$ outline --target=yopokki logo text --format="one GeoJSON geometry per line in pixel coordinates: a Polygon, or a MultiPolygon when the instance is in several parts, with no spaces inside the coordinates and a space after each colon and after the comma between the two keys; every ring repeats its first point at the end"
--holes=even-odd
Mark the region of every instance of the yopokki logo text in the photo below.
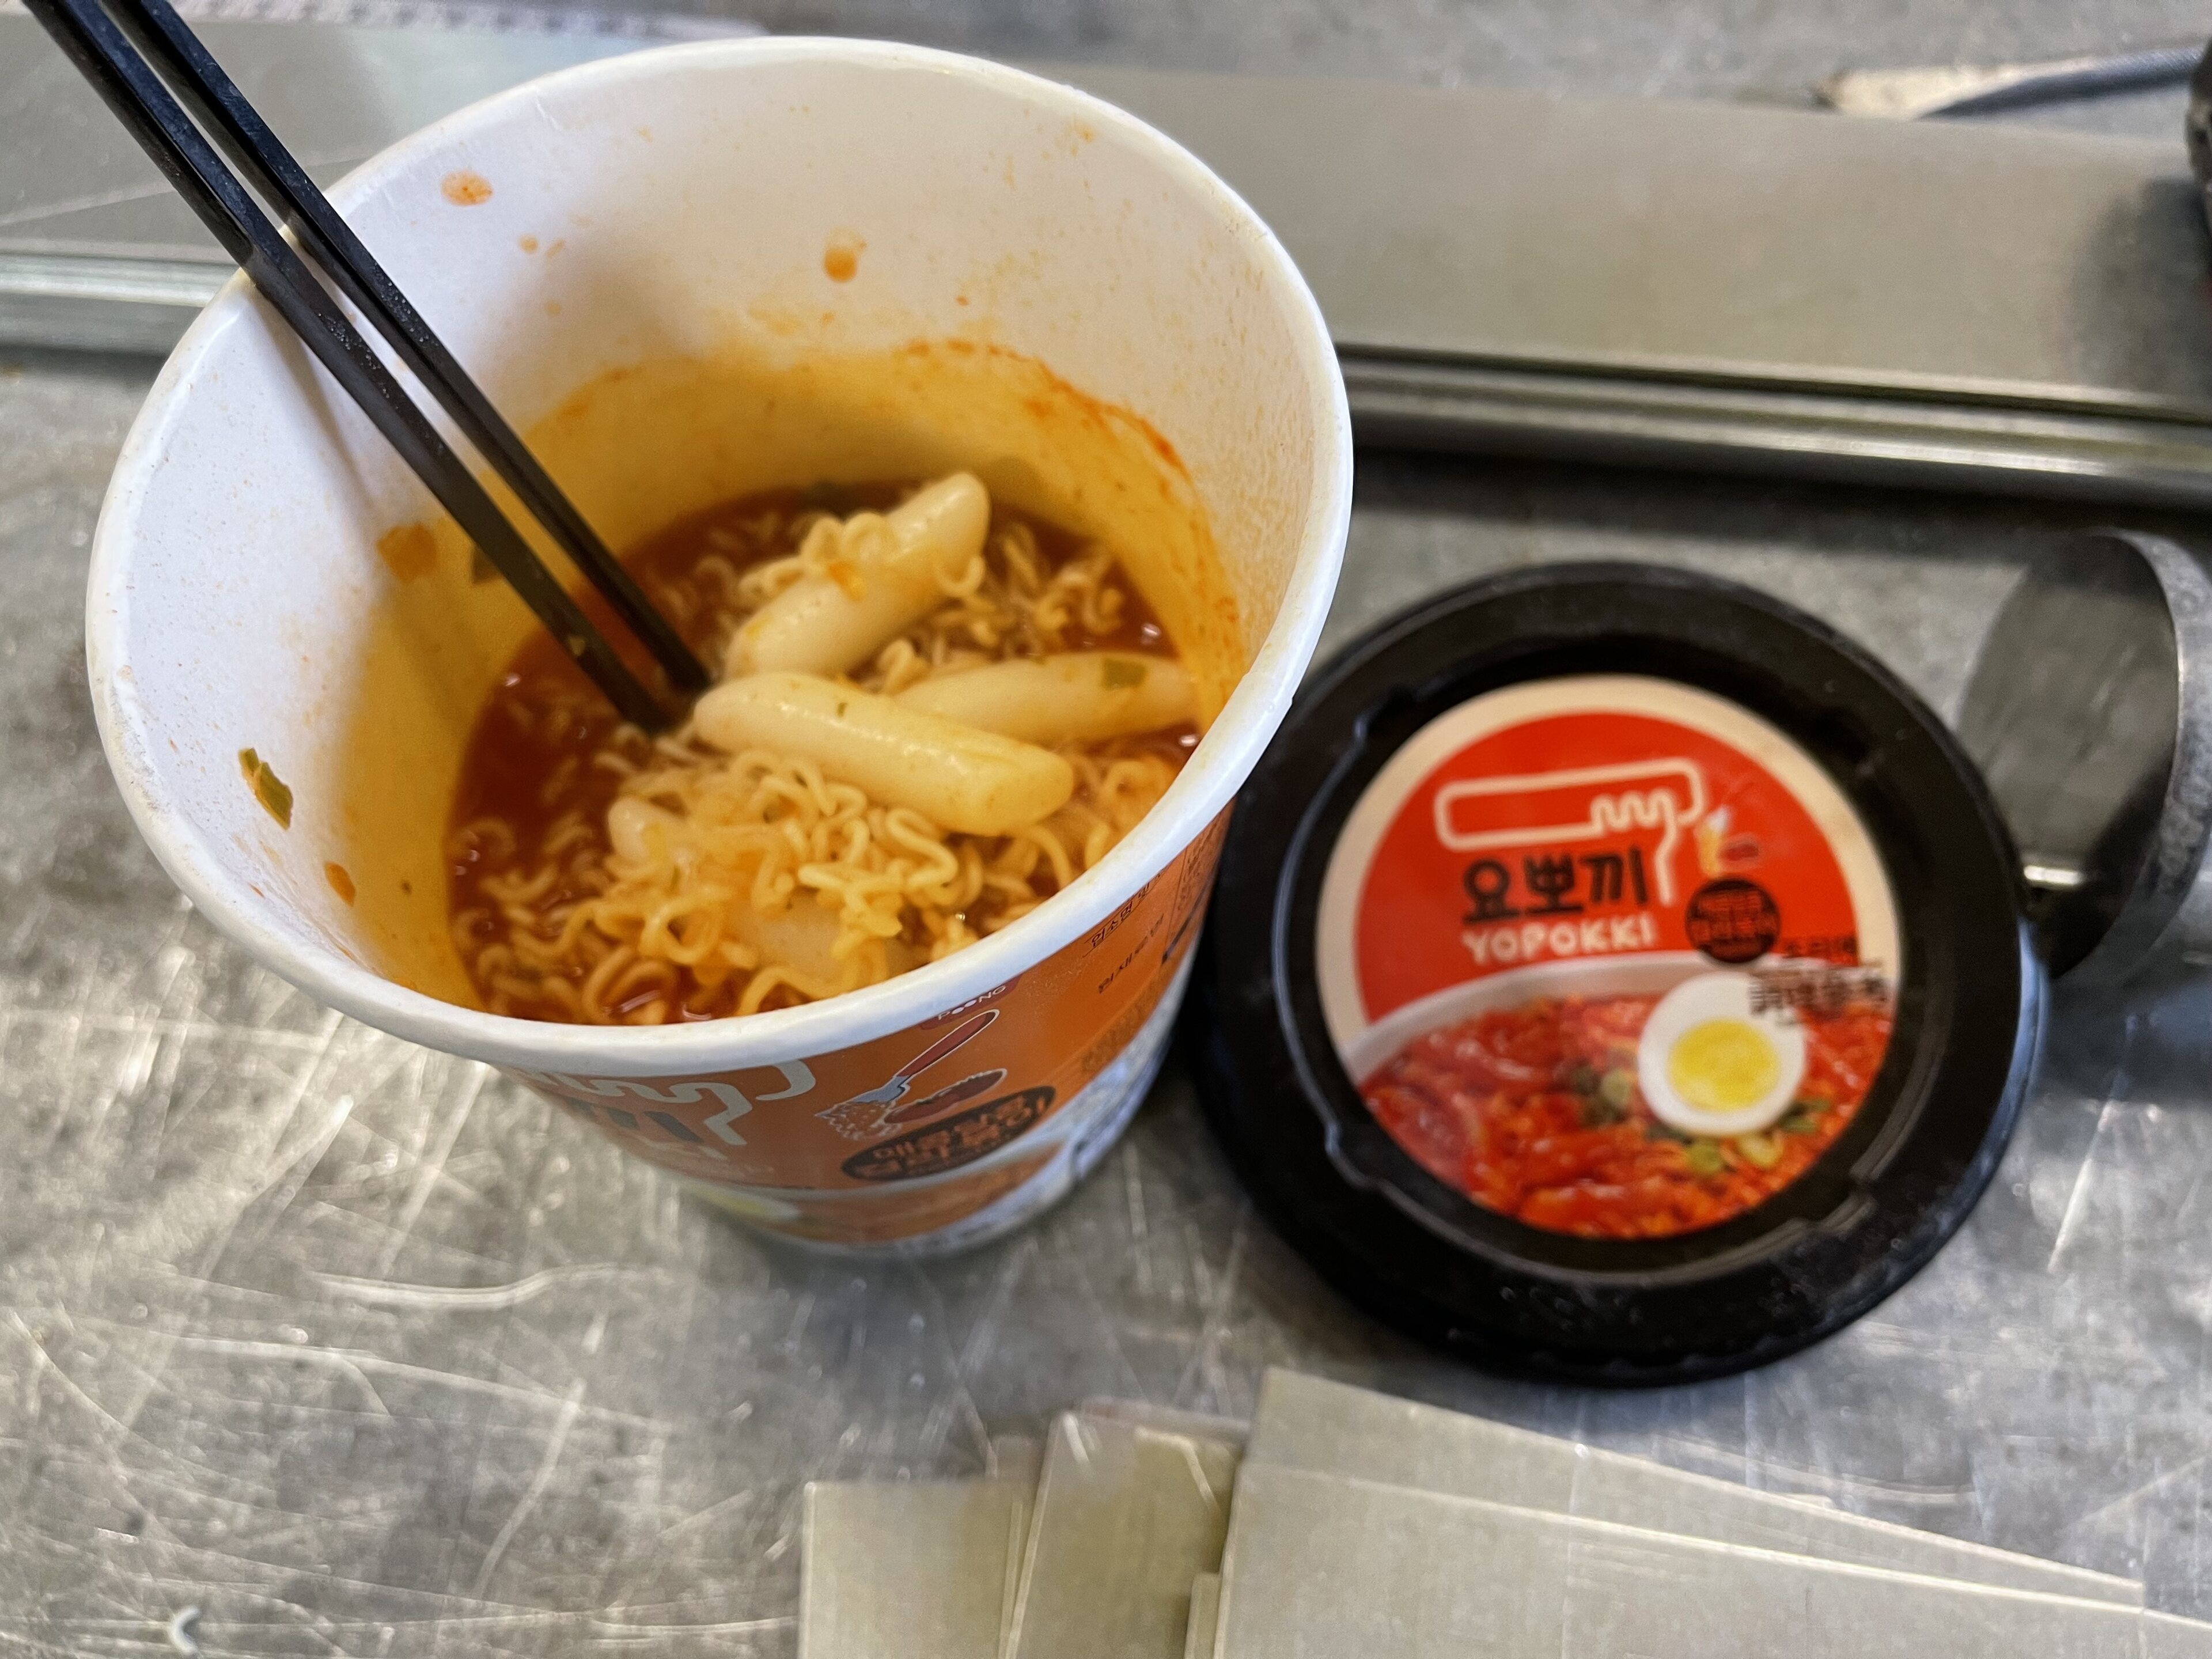
{"type": "Polygon", "coordinates": [[[1461,876],[1468,903],[1462,939],[1476,967],[1487,969],[1539,960],[1654,950],[1661,942],[1655,905],[1672,910],[1692,873],[1708,880],[1759,861],[1756,842],[1730,834],[1729,809],[1712,806],[1704,769],[1687,757],[1664,757],[1621,763],[1485,777],[1444,785],[1433,796],[1434,830],[1439,845],[1454,854],[1474,854],[1461,876]]]}

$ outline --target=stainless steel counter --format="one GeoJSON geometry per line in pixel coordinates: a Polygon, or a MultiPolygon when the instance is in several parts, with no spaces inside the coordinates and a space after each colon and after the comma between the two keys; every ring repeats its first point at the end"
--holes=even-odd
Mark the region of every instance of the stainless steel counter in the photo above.
{"type": "MultiPolygon", "coordinates": [[[[1350,1313],[1251,1215],[1172,1067],[1124,1145],[1067,1204],[1016,1240],[929,1267],[860,1268],[761,1246],[507,1083],[333,1017],[252,965],[184,906],[140,844],[106,776],[84,693],[80,615],[86,550],[106,473],[153,372],[144,362],[0,358],[0,1653],[416,1654],[789,1655],[799,1483],[811,1477],[975,1473],[993,1432],[1092,1394],[1243,1414],[1265,1364],[1291,1364],[1936,1530],[2146,1578],[2153,1606],[2211,1617],[2212,985],[2099,1003],[2062,995],[2039,1087],[1997,1181],[1962,1234],[1902,1293],[1828,1344],[1751,1376],[1664,1393],[1614,1396],[1500,1382],[1436,1360],[1350,1313]]],[[[1331,642],[1441,584],[1513,562],[1605,556],[1674,560],[1754,581],[1822,614],[1875,649],[1947,711],[2016,561],[2060,508],[1368,456],[1331,642]]],[[[1494,80],[1589,90],[1772,94],[1854,58],[2021,55],[2089,45],[2090,23],[2027,7],[1983,23],[1899,11],[1869,35],[1717,4],[1630,15],[1613,7],[1291,8],[1276,33],[1166,3],[1011,10],[983,0],[928,8],[932,38],[995,51],[1494,80]]],[[[2177,33],[2202,21],[2147,0],[2100,10],[2112,34],[2177,33]]],[[[824,17],[793,0],[772,21],[901,27],[906,9],[879,3],[824,17]]],[[[2121,100],[2080,119],[2142,132],[2172,100],[2121,100]]]]}
{"type": "MultiPolygon", "coordinates": [[[[107,467],[151,373],[143,363],[53,356],[0,371],[0,692],[10,779],[0,799],[0,1644],[40,1656],[163,1651],[171,1617],[195,1605],[211,1654],[790,1653],[797,1486],[810,1476],[962,1474],[981,1467],[988,1432],[1095,1393],[1242,1414],[1266,1363],[1297,1364],[1921,1526],[2147,1578],[2154,1606],[2212,1614],[2204,1542],[2212,1299],[2212,986],[2100,1006],[2063,998],[2042,1083],[1997,1182],[1962,1235],[1906,1290],[1837,1340],[1752,1376],[1668,1393],[1611,1396],[1503,1383],[1435,1360],[1351,1314],[1251,1216],[1173,1071],[1101,1174],[1031,1232],[969,1257],[925,1267],[860,1268],[763,1248],[509,1084],[329,1015],[249,963],[185,908],[140,845],[108,781],[84,697],[79,614],[86,547],[107,467]]],[[[1997,505],[1369,458],[1333,640],[1443,581],[1515,562],[1618,554],[1678,561],[1756,581],[1836,620],[1944,705],[2039,517],[1997,505]]]]}

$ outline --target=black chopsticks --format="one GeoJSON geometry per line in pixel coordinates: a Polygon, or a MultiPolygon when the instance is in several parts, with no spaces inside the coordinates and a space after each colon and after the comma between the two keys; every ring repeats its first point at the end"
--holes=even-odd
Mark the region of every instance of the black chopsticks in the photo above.
{"type": "Polygon", "coordinates": [[[694,694],[709,684],[707,672],[183,22],[166,0],[107,0],[112,18],[98,0],[28,0],[30,9],[281,316],[626,720],[654,732],[670,724],[670,714],[632,672],[505,516],[194,123],[153,66],[157,64],[254,185],[280,208],[301,243],[434,395],[459,428],[647,647],[678,693],[694,694]]]}

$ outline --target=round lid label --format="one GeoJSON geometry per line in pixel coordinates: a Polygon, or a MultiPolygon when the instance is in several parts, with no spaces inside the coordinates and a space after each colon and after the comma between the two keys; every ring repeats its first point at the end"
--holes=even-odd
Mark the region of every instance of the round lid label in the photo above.
{"type": "Polygon", "coordinates": [[[1547,1231],[1591,1237],[1660,1238],[1726,1222],[1790,1186],[1844,1133],[1865,1098],[1888,1047],[1901,947],[1893,890],[1866,826],[1820,763],[1771,724],[1723,697],[1654,677],[1577,676],[1508,687],[1474,698],[1431,720],[1392,756],[1357,800],[1326,866],[1316,927],[1319,990],[1331,1042],[1369,1109],[1401,1147],[1436,1178],[1482,1206],[1547,1231]]]}

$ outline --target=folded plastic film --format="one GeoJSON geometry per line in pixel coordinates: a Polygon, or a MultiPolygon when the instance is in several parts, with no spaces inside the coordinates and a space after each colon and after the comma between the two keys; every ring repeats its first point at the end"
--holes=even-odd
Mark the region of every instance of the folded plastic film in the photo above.
{"type": "Polygon", "coordinates": [[[896,1485],[817,1484],[807,1490],[800,1659],[1322,1659],[1347,1653],[1403,1659],[1481,1652],[1489,1659],[1753,1659],[1784,1650],[1801,1659],[2033,1652],[2054,1659],[2212,1659],[2212,1627],[2142,1610],[2141,1586],[2124,1579],[1925,1533],[1322,1379],[1271,1370],[1252,1425],[1137,1402],[1094,1400],[1054,1419],[1043,1445],[1013,1436],[994,1441],[987,1480],[896,1485]]]}
{"type": "Polygon", "coordinates": [[[1742,1545],[1832,1561],[2131,1606],[2142,1605],[2141,1586],[2125,1579],[1887,1523],[1480,1419],[1285,1370],[1271,1369],[1263,1381],[1247,1455],[1249,1462],[1601,1520],[1697,1539],[1742,1545]]]}
{"type": "Polygon", "coordinates": [[[1424,1659],[1479,1653],[1495,1659],[1906,1659],[1906,1656],[2036,1653],[2045,1659],[2136,1659],[2154,1639],[2185,1653],[2192,1632],[2125,1606],[1866,1567],[1255,1462],[1243,1470],[1224,1561],[1218,1647],[1221,1659],[1319,1659],[1352,1653],[1424,1659]]]}
{"type": "Polygon", "coordinates": [[[894,1652],[908,1659],[995,1659],[1028,1522],[1042,1450],[1034,1438],[1010,1436],[993,1440],[989,1479],[915,1482],[813,1482],[804,1492],[799,1659],[877,1659],[894,1652]]]}
{"type": "Polygon", "coordinates": [[[1088,1408],[1055,1419],[1047,1446],[1021,1583],[1003,1645],[1004,1659],[1112,1659],[1158,1654],[1168,1659],[1183,1650],[1194,1579],[1218,1566],[1229,1521],[1231,1494],[1242,1455],[1241,1440],[1204,1431],[1187,1416],[1119,1408],[1111,1415],[1088,1408]]]}

